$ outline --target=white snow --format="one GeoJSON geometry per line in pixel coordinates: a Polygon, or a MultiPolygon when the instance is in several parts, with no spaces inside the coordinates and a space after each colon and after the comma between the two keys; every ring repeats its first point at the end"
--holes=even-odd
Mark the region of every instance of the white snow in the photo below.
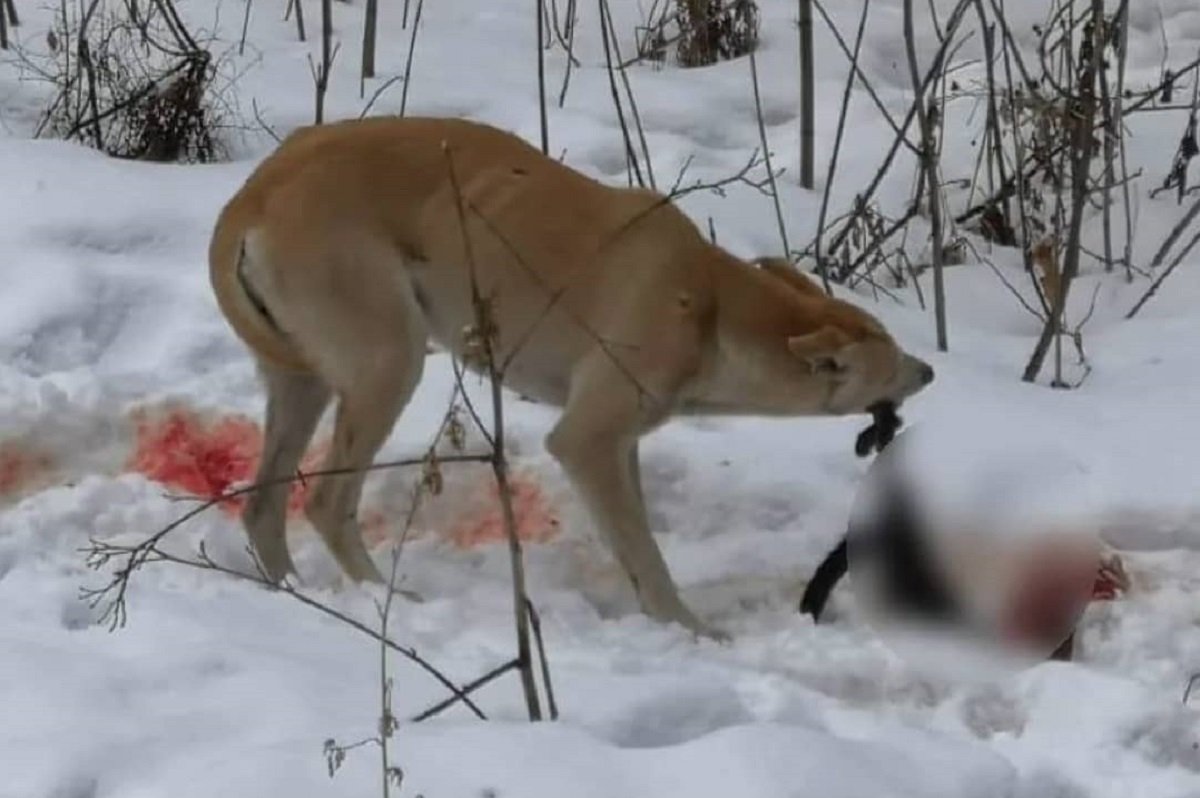
{"type": "MultiPolygon", "coordinates": [[[[985,264],[954,266],[947,275],[951,351],[936,352],[933,319],[907,287],[893,300],[864,288],[851,297],[881,317],[908,349],[936,365],[938,380],[902,414],[947,447],[1007,444],[1084,452],[1106,512],[1097,521],[1106,540],[1123,550],[1136,587],[1122,600],[1088,609],[1075,664],[1047,663],[993,684],[962,684],[917,677],[863,625],[845,587],[819,629],[795,610],[805,579],[842,532],[865,466],[851,451],[864,419],[675,421],[642,444],[643,470],[655,531],[688,603],[734,635],[730,646],[698,641],[639,615],[621,576],[541,443],[554,413],[511,396],[507,406],[516,472],[537,484],[560,524],[556,537],[526,546],[531,593],[541,613],[562,719],[530,726],[515,677],[499,680],[476,695],[486,724],[460,706],[425,724],[402,723],[391,747],[407,796],[623,796],[1098,798],[1200,796],[1200,721],[1181,700],[1189,675],[1200,670],[1200,508],[1195,463],[1200,384],[1200,250],[1194,251],[1135,320],[1122,320],[1149,281],[1099,273],[1088,257],[1068,313],[1077,322],[1096,301],[1083,338],[1093,371],[1076,391],[1018,381],[1039,327],[985,264]]],[[[372,640],[296,602],[222,575],[156,563],[135,577],[127,626],[111,634],[77,592],[106,580],[83,562],[88,539],[138,541],[189,508],[123,465],[135,447],[134,407],[179,404],[206,415],[263,414],[251,359],[218,313],[207,282],[206,245],[217,210],[274,142],[254,125],[229,132],[234,161],[205,167],[117,162],[78,145],[30,138],[46,89],[3,62],[0,80],[0,485],[9,451],[36,453],[32,474],[0,506],[0,798],[366,795],[380,790],[376,749],[354,749],[331,782],[321,746],[330,737],[345,745],[374,734],[379,713],[378,648],[372,640]]],[[[513,656],[507,554],[500,544],[461,549],[445,539],[446,529],[480,501],[485,470],[447,467],[447,493],[424,511],[400,561],[403,584],[426,602],[397,604],[389,631],[461,684],[513,656]]],[[[514,0],[430,0],[423,9],[407,112],[468,116],[539,138],[532,5],[514,0]]],[[[690,156],[689,180],[733,174],[759,144],[746,59],[699,71],[639,66],[629,69],[659,186],[667,188],[690,156]]],[[[280,2],[255,2],[245,57],[236,56],[243,0],[178,0],[189,21],[220,36],[238,110],[252,121],[251,99],[278,134],[311,120],[310,43],[300,44],[280,2]]],[[[625,182],[624,150],[608,87],[595,7],[581,2],[575,70],[564,108],[555,103],[566,62],[561,47],[546,53],[551,152],[609,182],[625,182]]],[[[798,189],[795,4],[765,1],[759,66],[766,124],[793,248],[813,237],[821,193],[798,189]]],[[[1130,169],[1138,169],[1135,262],[1144,265],[1183,211],[1170,196],[1148,197],[1168,167],[1186,117],[1175,111],[1130,118],[1130,169]]],[[[1156,83],[1163,60],[1178,68],[1200,47],[1200,12],[1192,0],[1131,3],[1130,88],[1156,83]]],[[[680,204],[740,256],[779,252],[771,200],[743,185],[722,196],[694,192],[680,204]]],[[[841,214],[877,169],[892,132],[868,98],[855,92],[829,216],[841,214]]],[[[910,94],[900,35],[900,0],[875,0],[862,63],[893,115],[902,116],[910,94]]],[[[376,595],[344,585],[319,541],[299,522],[292,533],[306,593],[374,626],[376,595]]],[[[425,449],[453,386],[447,358],[438,355],[380,458],[411,456],[425,449]]],[[[334,4],[340,48],[328,97],[330,117],[357,116],[362,2],[334,4]]],[[[817,161],[823,186],[846,62],[818,20],[817,161]]],[[[175,533],[171,546],[242,567],[244,536],[230,516],[211,510],[175,533]]],[[[403,720],[445,696],[439,684],[398,656],[391,657],[395,713],[403,720]]],[[[398,2],[381,3],[380,70],[366,95],[403,70],[408,40],[398,2]]],[[[366,505],[398,525],[413,473],[390,471],[371,476],[366,505]]],[[[905,152],[878,195],[886,213],[901,213],[916,177],[905,152]]],[[[947,129],[946,175],[970,175],[973,126],[947,129]]],[[[1002,274],[1032,297],[1018,254],[974,241],[1002,274]]],[[[21,40],[40,48],[51,11],[22,1],[21,40]]],[[[633,54],[638,4],[621,0],[612,8],[624,55],[633,54]]],[[[1015,35],[1028,44],[1044,3],[1009,1],[1015,35]]],[[[844,35],[851,38],[859,8],[828,3],[844,35]]],[[[373,112],[397,112],[401,87],[383,92],[373,112]]],[[[926,23],[918,35],[926,62],[934,40],[926,23]]],[[[1098,242],[1099,215],[1088,213],[1088,242],[1098,242]]],[[[980,53],[977,34],[955,58],[980,53]]],[[[304,0],[311,32],[320,4],[304,0]]],[[[960,99],[955,121],[965,126],[970,108],[960,99]]],[[[949,188],[953,207],[965,205],[965,191],[949,188]]],[[[918,225],[908,249],[920,257],[918,225]]]]}

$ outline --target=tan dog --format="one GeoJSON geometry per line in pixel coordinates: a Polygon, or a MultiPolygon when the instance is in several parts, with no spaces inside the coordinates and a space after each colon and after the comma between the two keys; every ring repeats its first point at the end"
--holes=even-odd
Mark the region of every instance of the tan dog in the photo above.
{"type": "MultiPolygon", "coordinates": [[[[220,308],[259,361],[268,396],[260,481],[293,475],[323,410],[335,393],[339,401],[328,470],[368,467],[421,378],[428,336],[460,357],[465,353],[464,330],[474,322],[470,274],[491,304],[506,387],[563,409],[545,444],[562,467],[632,583],[644,613],[714,635],[682,602],[648,525],[638,471],[638,439],[675,414],[832,415],[859,413],[878,400],[902,401],[933,380],[932,367],[903,352],[875,319],[850,303],[831,299],[782,259],[745,263],[707,241],[683,212],[651,191],[605,186],[550,158],[517,137],[489,126],[453,119],[381,118],[301,129],[260,165],[220,214],[210,248],[211,277],[220,308]]],[[[344,571],[355,580],[381,579],[360,538],[356,515],[364,474],[319,479],[305,512],[344,571]]],[[[279,580],[294,568],[285,543],[285,487],[268,487],[252,495],[242,518],[268,577],[279,580]]]]}

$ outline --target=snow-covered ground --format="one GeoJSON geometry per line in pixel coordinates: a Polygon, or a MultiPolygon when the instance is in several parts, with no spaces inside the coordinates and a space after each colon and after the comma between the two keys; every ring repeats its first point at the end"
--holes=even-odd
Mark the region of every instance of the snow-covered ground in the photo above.
{"type": "MultiPolygon", "coordinates": [[[[1088,609],[1075,664],[1046,663],[998,682],[963,684],[918,677],[855,616],[852,591],[838,591],[833,622],[817,627],[794,610],[805,580],[841,532],[866,465],[851,450],[863,420],[680,420],[643,444],[643,474],[659,541],[688,602],[734,635],[729,646],[697,641],[639,615],[619,574],[540,442],[554,416],[546,408],[509,398],[513,460],[539,540],[526,546],[531,592],[540,610],[562,719],[529,726],[516,679],[498,681],[477,696],[486,724],[459,707],[423,725],[402,724],[392,746],[407,797],[705,796],[1200,797],[1200,721],[1181,700],[1188,677],[1200,667],[1200,479],[1193,465],[1200,392],[1200,251],[1194,252],[1134,321],[1121,319],[1149,284],[1096,274],[1088,258],[1068,315],[1078,321],[1096,301],[1083,335],[1093,372],[1072,392],[1018,382],[1039,326],[984,264],[954,267],[947,276],[951,351],[936,352],[933,321],[909,287],[893,299],[854,294],[938,372],[938,381],[904,412],[927,436],[972,425],[980,439],[1059,445],[1091,470],[1105,538],[1123,550],[1135,587],[1121,600],[1088,609]]],[[[262,398],[249,357],[218,314],[208,283],[205,246],[217,210],[273,142],[259,130],[230,131],[235,160],[215,166],[166,166],[115,161],[77,145],[29,138],[44,88],[0,66],[0,686],[0,798],[360,795],[380,789],[375,749],[355,749],[331,782],[321,746],[372,736],[379,712],[378,647],[368,638],[290,599],[218,574],[152,564],[133,581],[127,626],[111,634],[78,592],[106,581],[83,562],[89,538],[136,541],[188,509],[146,475],[181,440],[198,434],[219,449],[261,418],[262,398]]],[[[421,514],[400,562],[403,584],[426,599],[397,605],[389,632],[462,683],[513,656],[506,551],[488,538],[487,472],[448,466],[446,492],[421,514]]],[[[466,116],[539,137],[531,5],[513,0],[431,0],[423,10],[407,111],[466,116]]],[[[737,171],[759,143],[747,60],[694,72],[638,66],[629,71],[660,187],[691,157],[690,175],[712,179],[737,171]]],[[[576,168],[614,182],[625,181],[623,144],[609,91],[594,4],[581,3],[576,68],[563,108],[555,101],[566,62],[561,47],[548,51],[550,148],[576,168]]],[[[767,0],[758,62],[766,123],[792,246],[813,238],[821,195],[798,189],[794,4],[767,0]]],[[[310,52],[282,19],[283,2],[255,2],[245,57],[232,59],[239,109],[251,120],[251,100],[280,134],[311,119],[310,52]]],[[[1136,190],[1135,261],[1143,265],[1183,211],[1170,197],[1149,198],[1176,148],[1186,115],[1163,111],[1130,119],[1130,164],[1146,173],[1136,190]]],[[[1132,2],[1129,86],[1138,90],[1192,58],[1200,41],[1200,8],[1191,0],[1132,2]]],[[[737,185],[724,197],[694,192],[681,205],[739,255],[780,251],[770,199],[737,185]]],[[[863,47],[865,70],[897,116],[909,100],[898,0],[876,0],[863,47]]],[[[833,198],[834,216],[873,175],[892,134],[861,92],[853,103],[833,198]]],[[[319,541],[299,521],[291,531],[307,593],[374,625],[374,595],[343,585],[319,541]]],[[[446,357],[432,356],[423,385],[380,457],[412,456],[425,448],[453,387],[446,357]]],[[[361,111],[356,72],[362,3],[334,3],[340,47],[329,99],[332,118],[361,111]]],[[[846,62],[818,23],[817,158],[822,176],[832,145],[846,62]]],[[[232,515],[213,509],[177,532],[172,546],[241,565],[243,536],[232,515]]],[[[395,714],[404,719],[444,696],[436,681],[392,656],[395,714]]],[[[378,528],[400,524],[411,471],[372,475],[366,505],[378,528]]],[[[179,0],[188,19],[237,47],[243,0],[179,0]]],[[[366,94],[403,70],[408,41],[398,2],[381,3],[380,74],[366,94]]],[[[898,213],[912,188],[913,163],[904,155],[880,194],[885,211],[898,213]]],[[[947,175],[969,175],[975,151],[952,126],[944,159],[947,175]]],[[[1029,42],[1043,3],[1009,1],[1015,35],[1029,42]]],[[[613,8],[624,54],[633,53],[638,5],[621,0],[613,8]]],[[[23,0],[21,38],[40,48],[48,12],[23,0]]],[[[1026,290],[1017,253],[994,250],[995,269],[1026,290]]],[[[849,38],[859,10],[847,2],[831,13],[849,38]]],[[[375,113],[398,110],[399,85],[376,101],[375,113]]],[[[303,0],[314,31],[320,4],[303,0]]],[[[957,57],[978,51],[978,34],[957,57]]]]}

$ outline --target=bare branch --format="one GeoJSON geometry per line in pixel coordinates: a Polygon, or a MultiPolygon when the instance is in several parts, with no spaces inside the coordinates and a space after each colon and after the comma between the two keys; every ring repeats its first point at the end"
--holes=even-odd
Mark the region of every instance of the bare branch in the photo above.
{"type": "MultiPolygon", "coordinates": [[[[417,0],[417,3],[413,20],[403,79],[403,88],[398,116],[404,117],[406,111],[408,92],[411,85],[411,77],[417,37],[420,26],[420,20],[423,8],[424,0],[417,0]]],[[[407,20],[408,0],[406,0],[404,19],[407,20]]]]}
{"type": "MultiPolygon", "coordinates": [[[[260,574],[250,574],[216,563],[202,550],[200,556],[195,559],[171,554],[160,549],[156,545],[149,548],[154,562],[166,562],[202,570],[217,572],[237,579],[254,583],[272,592],[283,594],[320,613],[343,623],[352,629],[388,646],[390,650],[400,654],[429,674],[467,705],[479,719],[486,719],[485,715],[452,681],[426,660],[414,649],[396,643],[364,623],[302,593],[286,582],[276,584],[260,574]]],[[[131,555],[135,548],[93,541],[96,559],[131,555]]]]}
{"type": "Polygon", "coordinates": [[[492,428],[493,450],[490,462],[498,489],[504,526],[509,545],[515,624],[517,639],[519,670],[530,720],[542,720],[542,714],[534,676],[530,639],[528,604],[520,539],[518,535],[505,450],[505,433],[501,381],[497,371],[494,347],[496,331],[491,301],[485,300],[480,291],[474,254],[461,190],[455,170],[453,154],[448,143],[444,142],[442,146],[457,213],[469,277],[470,291],[475,318],[474,327],[470,332],[466,348],[480,356],[490,378],[492,398],[492,428]]]}
{"type": "Polygon", "coordinates": [[[1200,241],[1200,232],[1198,232],[1176,256],[1168,266],[1155,280],[1146,292],[1126,315],[1126,319],[1132,319],[1151,298],[1155,295],[1162,284],[1200,241]]]}
{"type": "Polygon", "coordinates": [[[760,143],[771,189],[771,194],[782,245],[784,257],[790,257],[791,250],[788,241],[785,223],[774,173],[771,167],[770,156],[761,101],[755,52],[751,50],[749,54],[753,92],[760,143]]]}
{"type": "Polygon", "coordinates": [[[817,231],[813,246],[818,269],[824,289],[828,295],[833,296],[827,266],[821,248],[828,208],[844,131],[845,120],[847,115],[855,75],[858,71],[858,60],[866,24],[869,14],[870,0],[864,0],[853,52],[850,58],[850,70],[846,83],[840,108],[833,152],[830,160],[819,213],[817,231]]]}

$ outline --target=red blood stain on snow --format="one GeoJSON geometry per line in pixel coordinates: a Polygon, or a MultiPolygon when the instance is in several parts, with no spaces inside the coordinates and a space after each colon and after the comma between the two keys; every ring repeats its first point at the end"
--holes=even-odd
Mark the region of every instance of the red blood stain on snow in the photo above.
{"type": "MultiPolygon", "coordinates": [[[[263,436],[260,427],[248,417],[237,415],[208,417],[189,409],[142,409],[133,414],[137,441],[126,467],[175,491],[208,500],[217,498],[239,486],[252,484],[262,452],[263,436]]],[[[545,542],[557,534],[557,522],[537,484],[526,477],[512,478],[514,507],[520,537],[527,542],[545,542]]],[[[449,537],[457,546],[466,547],[503,541],[505,537],[497,491],[489,479],[489,500],[481,503],[486,508],[461,520],[451,529],[449,537]]],[[[371,509],[360,516],[363,536],[368,545],[376,546],[388,539],[391,527],[384,513],[371,509]]],[[[288,505],[289,516],[301,515],[312,482],[301,478],[291,484],[288,505]]],[[[299,467],[302,473],[318,470],[328,448],[327,442],[311,448],[299,467]]],[[[247,494],[221,499],[217,506],[234,517],[244,508],[247,494]]],[[[0,491],[5,483],[5,462],[0,456],[0,491]]],[[[7,467],[17,474],[17,466],[7,467]]]]}
{"type": "Polygon", "coordinates": [[[1093,587],[1092,599],[1096,601],[1107,601],[1116,600],[1129,589],[1131,583],[1120,556],[1114,553],[1102,559],[1093,587]]]}
{"type": "MultiPolygon", "coordinates": [[[[514,475],[510,480],[513,496],[513,505],[518,537],[525,542],[548,542],[558,533],[558,521],[544,495],[535,481],[528,477],[514,475]]],[[[466,518],[454,525],[449,532],[449,539],[460,547],[467,548],[506,540],[502,511],[497,486],[489,480],[488,497],[484,510],[466,518]]]]}
{"type": "MultiPolygon", "coordinates": [[[[208,419],[193,411],[177,409],[153,414],[144,410],[135,412],[136,444],[127,468],[178,491],[206,499],[215,499],[240,484],[247,485],[254,480],[263,445],[262,432],[256,423],[244,416],[234,415],[208,419]]],[[[289,514],[296,514],[302,509],[309,489],[308,480],[298,480],[291,484],[288,506],[289,514]]],[[[241,511],[247,498],[245,494],[221,500],[218,506],[231,516],[241,511]]],[[[308,453],[300,467],[301,472],[315,468],[326,446],[320,446],[308,453]]]]}
{"type": "Polygon", "coordinates": [[[52,468],[53,462],[49,454],[30,449],[22,444],[0,444],[0,497],[22,493],[45,478],[52,468]]]}

